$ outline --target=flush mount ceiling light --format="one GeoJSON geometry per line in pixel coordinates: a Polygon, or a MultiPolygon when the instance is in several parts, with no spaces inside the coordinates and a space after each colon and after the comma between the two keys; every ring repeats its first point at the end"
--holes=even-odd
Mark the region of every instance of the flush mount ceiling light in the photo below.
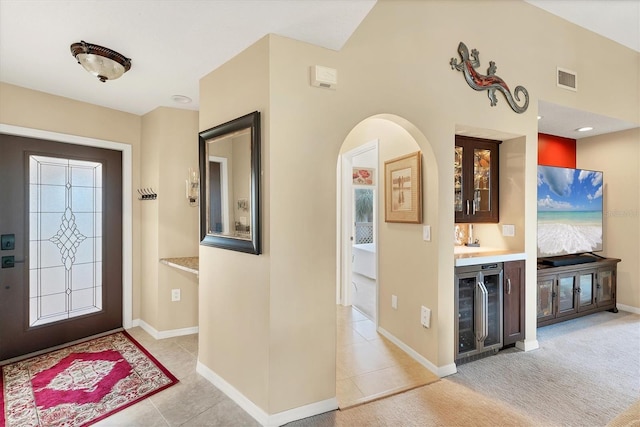
{"type": "Polygon", "coordinates": [[[107,48],[82,41],[79,43],[73,43],[70,47],[71,52],[78,62],[90,73],[97,77],[100,81],[113,80],[120,77],[131,68],[131,59],[127,58],[119,53],[107,48]]]}
{"type": "Polygon", "coordinates": [[[593,130],[593,127],[587,126],[585,127],[583,127],[576,129],[576,131],[581,132],[585,132],[593,130]]]}

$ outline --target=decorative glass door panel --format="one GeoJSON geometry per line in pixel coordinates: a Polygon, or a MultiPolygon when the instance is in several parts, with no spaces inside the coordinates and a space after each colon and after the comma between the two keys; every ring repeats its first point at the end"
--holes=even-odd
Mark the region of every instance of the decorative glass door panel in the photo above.
{"type": "Polygon", "coordinates": [[[486,212],[491,210],[491,151],[487,149],[476,149],[474,151],[474,162],[473,166],[474,180],[473,209],[473,216],[478,212],[486,212]]]}
{"type": "Polygon", "coordinates": [[[102,311],[102,163],[43,156],[29,155],[29,326],[36,326],[102,311]]]}

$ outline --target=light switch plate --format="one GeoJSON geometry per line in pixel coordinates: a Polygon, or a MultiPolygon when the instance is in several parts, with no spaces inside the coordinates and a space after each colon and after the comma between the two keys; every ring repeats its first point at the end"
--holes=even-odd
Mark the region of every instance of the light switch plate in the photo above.
{"type": "Polygon", "coordinates": [[[503,236],[508,237],[514,237],[515,235],[515,226],[510,224],[504,224],[502,227],[502,232],[503,236]]]}
{"type": "Polygon", "coordinates": [[[397,297],[396,295],[392,295],[392,300],[391,304],[393,309],[397,309],[397,297]]]}
{"type": "Polygon", "coordinates": [[[424,225],[423,228],[423,240],[426,241],[431,241],[431,232],[430,225],[424,225]]]}

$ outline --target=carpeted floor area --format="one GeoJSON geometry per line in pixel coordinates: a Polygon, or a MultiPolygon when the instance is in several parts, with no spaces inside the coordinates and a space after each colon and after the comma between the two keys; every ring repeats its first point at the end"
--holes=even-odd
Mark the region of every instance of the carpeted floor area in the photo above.
{"type": "Polygon", "coordinates": [[[640,316],[621,311],[617,313],[603,312],[537,329],[540,349],[529,352],[510,350],[501,352],[497,355],[458,367],[458,373],[450,377],[452,381],[493,398],[510,404],[532,414],[545,425],[578,426],[603,426],[640,398],[640,316]]]}
{"type": "Polygon", "coordinates": [[[589,427],[594,426],[639,427],[640,421],[637,403],[640,398],[640,315],[621,311],[617,314],[604,312],[537,329],[540,349],[527,352],[510,349],[480,360],[458,366],[458,373],[426,386],[350,409],[331,412],[290,423],[288,427],[327,426],[531,426],[558,427],[572,426],[589,427]]]}

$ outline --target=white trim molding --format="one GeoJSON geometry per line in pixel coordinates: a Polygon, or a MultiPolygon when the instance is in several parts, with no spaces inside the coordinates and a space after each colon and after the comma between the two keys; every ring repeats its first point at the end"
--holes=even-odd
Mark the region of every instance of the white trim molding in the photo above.
{"type": "Polygon", "coordinates": [[[282,426],[287,423],[338,409],[337,398],[333,398],[274,414],[269,414],[259,407],[234,387],[213,371],[198,360],[196,368],[196,372],[201,375],[224,393],[263,426],[270,427],[282,426]]]}
{"type": "Polygon", "coordinates": [[[457,372],[456,366],[454,363],[440,367],[437,366],[421,355],[412,348],[403,342],[392,334],[381,327],[378,327],[377,331],[401,349],[419,363],[440,378],[454,374],[457,372]]]}
{"type": "Polygon", "coordinates": [[[620,310],[636,314],[640,314],[640,308],[627,305],[618,303],[617,302],[616,306],[618,310],[620,310]]]}
{"type": "Polygon", "coordinates": [[[159,331],[154,328],[143,320],[139,319],[135,319],[132,323],[132,327],[138,326],[141,328],[155,339],[157,340],[175,337],[195,334],[199,332],[199,327],[195,326],[195,327],[184,328],[164,331],[159,331]]]}

